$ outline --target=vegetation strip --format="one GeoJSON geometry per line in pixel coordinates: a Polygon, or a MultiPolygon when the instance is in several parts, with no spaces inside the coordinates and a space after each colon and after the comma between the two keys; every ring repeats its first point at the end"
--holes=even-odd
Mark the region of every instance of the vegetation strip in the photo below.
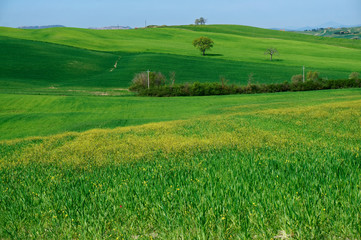
{"type": "Polygon", "coordinates": [[[221,83],[212,82],[206,83],[195,82],[191,84],[187,83],[183,84],[174,84],[174,80],[170,80],[168,85],[166,78],[160,73],[151,73],[149,77],[144,73],[136,75],[129,90],[136,92],[139,96],[155,96],[159,97],[172,96],[199,96],[218,95],[241,94],[267,93],[297,91],[325,90],[326,89],[355,88],[360,88],[361,86],[360,74],[355,72],[350,75],[350,79],[346,80],[325,80],[318,78],[318,73],[309,72],[307,81],[303,82],[302,79],[302,75],[293,76],[292,83],[287,82],[270,84],[252,84],[250,79],[249,84],[245,86],[229,85],[226,79],[221,77],[221,83]]]}

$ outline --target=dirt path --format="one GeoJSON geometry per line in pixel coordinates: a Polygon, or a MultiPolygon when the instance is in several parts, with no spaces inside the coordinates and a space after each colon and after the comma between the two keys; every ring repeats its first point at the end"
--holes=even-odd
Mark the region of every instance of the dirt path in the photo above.
{"type": "Polygon", "coordinates": [[[119,61],[121,57],[119,57],[116,61],[113,67],[110,71],[111,72],[115,70],[117,68],[118,62],[119,61]]]}

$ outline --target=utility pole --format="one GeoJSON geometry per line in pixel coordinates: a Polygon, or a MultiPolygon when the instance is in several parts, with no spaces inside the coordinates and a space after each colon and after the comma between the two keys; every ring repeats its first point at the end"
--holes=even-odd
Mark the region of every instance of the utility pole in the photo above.
{"type": "Polygon", "coordinates": [[[150,72],[151,71],[147,70],[148,78],[148,90],[150,87],[149,74],[150,72]]]}
{"type": "Polygon", "coordinates": [[[147,21],[145,19],[145,29],[147,26],[147,21]]]}
{"type": "Polygon", "coordinates": [[[303,65],[303,84],[305,81],[305,67],[303,65]]]}

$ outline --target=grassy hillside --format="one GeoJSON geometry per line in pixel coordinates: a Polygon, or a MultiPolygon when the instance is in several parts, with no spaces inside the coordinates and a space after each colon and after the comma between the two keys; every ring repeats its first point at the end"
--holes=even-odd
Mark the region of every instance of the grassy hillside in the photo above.
{"type": "MultiPolygon", "coordinates": [[[[39,88],[56,87],[62,89],[70,90],[74,87],[92,88],[96,87],[103,88],[119,87],[124,88],[128,87],[135,73],[149,69],[162,72],[166,75],[175,70],[177,82],[195,82],[218,81],[221,75],[226,77],[231,83],[242,84],[247,84],[249,74],[253,73],[255,82],[266,83],[279,82],[290,77],[300,71],[299,67],[276,65],[268,63],[256,63],[217,59],[210,57],[205,58],[156,53],[105,53],[64,46],[18,39],[0,37],[0,44],[5,47],[0,50],[4,57],[0,60],[1,80],[0,91],[10,93],[16,89],[39,92],[39,88]],[[117,68],[113,69],[115,62],[117,62],[117,68]]],[[[326,70],[336,78],[345,78],[345,72],[338,70],[326,70]]],[[[313,67],[308,70],[318,70],[313,67]]]]}
{"type": "Polygon", "coordinates": [[[103,52],[98,52],[60,45],[5,37],[0,37],[0,55],[1,53],[0,68],[1,73],[0,82],[1,88],[8,88],[17,87],[19,88],[44,87],[67,85],[79,85],[85,80],[89,86],[100,84],[92,82],[92,79],[97,78],[97,82],[102,80],[96,77],[106,72],[109,72],[117,59],[117,56],[103,52]]]}
{"type": "Polygon", "coordinates": [[[259,83],[282,82],[290,79],[292,75],[301,73],[302,65],[306,66],[306,70],[315,70],[320,72],[322,77],[333,79],[346,78],[352,71],[360,71],[361,61],[361,43],[349,40],[322,38],[242,26],[216,25],[212,26],[181,26],[165,28],[103,31],[84,29],[60,28],[32,30],[1,28],[1,55],[7,55],[6,59],[1,59],[0,65],[2,86],[16,82],[21,83],[36,80],[42,80],[43,86],[49,86],[56,82],[61,86],[98,87],[127,87],[135,73],[149,69],[162,72],[166,74],[171,71],[176,72],[178,82],[211,81],[218,81],[220,74],[224,76],[232,83],[247,83],[249,74],[254,73],[254,81],[259,83]],[[215,42],[215,46],[208,56],[202,57],[198,51],[192,46],[192,40],[203,35],[211,37],[215,42]],[[269,47],[276,47],[280,53],[272,62],[263,53],[269,47]],[[118,68],[110,71],[118,58],[118,68]],[[18,72],[17,64],[25,71],[18,72]],[[72,46],[76,48],[68,48],[62,45],[72,46]],[[42,45],[44,50],[37,51],[42,45]],[[74,57],[82,55],[81,59],[74,57]],[[72,60],[76,63],[69,64],[72,60]],[[59,44],[48,44],[44,42],[59,44]]]}
{"type": "MultiPolygon", "coordinates": [[[[134,102],[128,106],[127,113],[138,103],[143,112],[142,119],[158,116],[158,121],[177,113],[179,118],[191,118],[187,120],[170,121],[108,130],[98,130],[0,142],[0,238],[9,239],[93,238],[104,239],[155,239],[269,239],[273,238],[316,239],[358,239],[361,235],[360,204],[361,168],[360,129],[361,97],[359,89],[257,95],[162,99],[132,98],[134,102]],[[150,106],[158,106],[151,109],[144,105],[147,100],[150,106]],[[185,114],[186,105],[193,109],[185,114]],[[203,115],[196,118],[189,117],[203,115]]],[[[100,114],[108,105],[102,101],[116,101],[108,97],[99,102],[86,98],[71,107],[76,115],[86,108],[100,114]]],[[[38,98],[38,103],[30,103],[25,106],[30,116],[39,116],[44,99],[38,98]]],[[[64,114],[60,106],[65,104],[68,98],[55,98],[50,112],[64,114]]],[[[5,110],[9,113],[19,108],[16,97],[8,96],[14,103],[5,110]]],[[[119,102],[120,109],[125,104],[119,102]]]]}
{"type": "MultiPolygon", "coordinates": [[[[289,32],[258,28],[248,26],[236,25],[205,25],[201,26],[189,25],[182,26],[174,26],[174,28],[178,28],[201,32],[213,32],[229,34],[259,38],[271,38],[307,42],[340,46],[358,49],[361,49],[361,43],[357,41],[349,41],[345,39],[339,39],[325,38],[321,35],[311,36],[306,36],[297,32],[289,32]]],[[[352,32],[358,31],[356,27],[352,32]]]]}

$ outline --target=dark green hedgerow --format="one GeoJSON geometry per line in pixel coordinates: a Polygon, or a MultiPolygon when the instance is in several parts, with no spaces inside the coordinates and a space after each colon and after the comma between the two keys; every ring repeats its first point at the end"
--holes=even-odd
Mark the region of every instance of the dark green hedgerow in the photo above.
{"type": "Polygon", "coordinates": [[[155,96],[159,97],[174,96],[197,96],[218,95],[241,94],[264,93],[284,92],[291,91],[301,91],[322,90],[329,89],[352,88],[357,88],[361,87],[361,80],[346,79],[348,80],[320,80],[289,83],[289,82],[269,84],[250,84],[245,86],[231,85],[223,83],[218,83],[214,82],[210,83],[201,83],[199,82],[180,84],[151,86],[149,89],[145,87],[136,87],[132,86],[129,90],[136,92],[141,96],[155,96]]]}

